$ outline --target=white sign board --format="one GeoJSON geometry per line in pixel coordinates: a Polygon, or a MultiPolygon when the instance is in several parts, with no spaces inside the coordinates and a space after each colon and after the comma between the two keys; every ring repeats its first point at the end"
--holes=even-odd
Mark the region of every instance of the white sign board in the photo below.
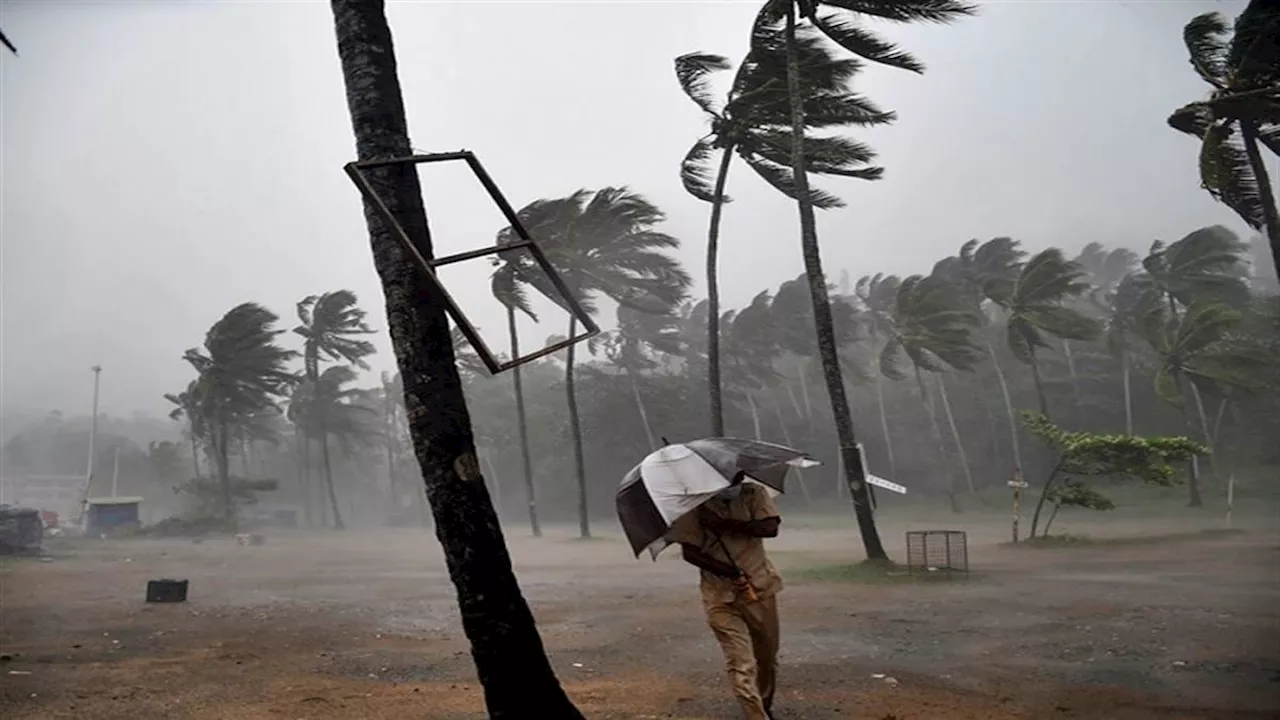
{"type": "Polygon", "coordinates": [[[1008,481],[1007,484],[1009,487],[1018,488],[1025,488],[1030,487],[1028,483],[1024,481],[1008,481]]]}
{"type": "Polygon", "coordinates": [[[871,474],[867,472],[866,477],[867,482],[875,486],[903,495],[907,494],[907,489],[903,486],[892,482],[871,474]]]}

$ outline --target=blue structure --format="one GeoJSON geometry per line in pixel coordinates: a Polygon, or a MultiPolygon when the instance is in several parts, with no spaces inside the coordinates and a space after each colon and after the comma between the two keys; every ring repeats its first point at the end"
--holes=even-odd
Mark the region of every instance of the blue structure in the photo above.
{"type": "Polygon", "coordinates": [[[140,523],[140,505],[144,498],[140,497],[112,497],[89,499],[87,503],[87,517],[85,533],[96,534],[123,527],[137,527],[140,523]]]}

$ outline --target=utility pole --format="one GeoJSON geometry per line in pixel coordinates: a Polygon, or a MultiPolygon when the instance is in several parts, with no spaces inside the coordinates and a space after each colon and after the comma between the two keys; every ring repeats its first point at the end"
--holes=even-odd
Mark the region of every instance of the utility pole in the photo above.
{"type": "Polygon", "coordinates": [[[94,384],[90,433],[89,440],[89,447],[85,483],[79,510],[78,525],[83,521],[95,468],[96,438],[101,367],[100,365],[94,365],[91,369],[94,374],[94,384]]]}

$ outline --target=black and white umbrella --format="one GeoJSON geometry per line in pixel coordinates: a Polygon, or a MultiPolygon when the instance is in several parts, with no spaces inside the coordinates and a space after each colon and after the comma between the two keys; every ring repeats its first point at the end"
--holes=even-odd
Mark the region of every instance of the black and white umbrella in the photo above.
{"type": "Polygon", "coordinates": [[[735,438],[707,438],[680,444],[670,444],[650,454],[624,477],[616,498],[618,517],[636,557],[647,548],[654,557],[668,544],[664,538],[673,523],[743,477],[741,481],[760,483],[772,494],[783,493],[786,474],[793,467],[808,467],[820,464],[804,452],[779,445],[735,438]]]}

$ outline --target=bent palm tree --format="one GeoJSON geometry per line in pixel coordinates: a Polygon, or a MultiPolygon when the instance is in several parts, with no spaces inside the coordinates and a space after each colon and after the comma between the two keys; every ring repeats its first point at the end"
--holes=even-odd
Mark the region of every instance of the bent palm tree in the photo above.
{"type": "MultiPolygon", "coordinates": [[[[922,372],[939,374],[949,369],[970,370],[982,353],[971,336],[978,321],[976,314],[963,300],[963,289],[936,275],[922,276],[907,277],[899,286],[892,314],[892,328],[880,356],[880,372],[893,380],[905,379],[900,364],[901,357],[905,356],[911,364],[933,430],[935,443],[946,468],[944,449],[931,393],[922,372]]],[[[955,421],[942,377],[938,377],[938,386],[970,494],[976,496],[968,458],[955,421]]],[[[949,485],[948,492],[953,510],[959,511],[954,486],[953,474],[948,470],[949,485]]]]}
{"type": "Polygon", "coordinates": [[[185,351],[184,358],[196,370],[198,377],[193,390],[210,439],[219,482],[223,493],[224,515],[229,520],[234,517],[229,466],[229,454],[233,434],[243,419],[274,406],[277,400],[296,379],[285,367],[296,354],[280,347],[275,341],[283,331],[274,327],[279,317],[256,303],[244,303],[232,309],[211,327],[206,336],[203,349],[193,348],[185,351]]]}
{"type": "Polygon", "coordinates": [[[588,344],[589,350],[594,354],[601,349],[611,362],[626,374],[646,435],[650,450],[657,450],[659,446],[657,438],[651,426],[647,410],[641,395],[637,375],[643,371],[658,368],[659,362],[652,356],[656,353],[674,356],[682,355],[682,344],[679,332],[679,321],[672,312],[658,314],[641,312],[624,305],[619,305],[617,311],[617,329],[593,338],[588,344]]]}
{"type": "Polygon", "coordinates": [[[1066,305],[1065,301],[1079,297],[1088,290],[1088,283],[1083,280],[1084,272],[1074,263],[1065,259],[1060,249],[1049,248],[1032,257],[1012,282],[993,282],[988,285],[989,296],[1005,310],[1007,343],[1014,357],[1030,367],[1037,394],[1040,413],[1049,417],[1049,409],[1037,355],[1040,348],[1047,348],[1046,335],[1066,340],[1092,340],[1100,334],[1100,322],[1066,305]]]}
{"type": "Polygon", "coordinates": [[[1246,247],[1233,232],[1222,226],[1212,226],[1196,230],[1168,246],[1158,241],[1153,244],[1149,253],[1141,262],[1155,288],[1167,302],[1170,313],[1177,316],[1179,306],[1186,307],[1203,300],[1213,300],[1234,307],[1242,307],[1248,302],[1249,292],[1246,281],[1247,267],[1245,256],[1246,247]]]}
{"type": "Polygon", "coordinates": [[[185,420],[187,424],[186,433],[190,439],[194,473],[193,478],[199,479],[200,475],[199,451],[206,436],[205,425],[205,419],[201,412],[199,401],[199,380],[193,380],[188,385],[186,390],[177,394],[165,394],[164,398],[176,406],[167,416],[173,420],[185,420]]]}
{"type": "MultiPolygon", "coordinates": [[[[541,247],[585,312],[596,313],[595,295],[603,295],[623,305],[645,312],[663,312],[683,301],[691,281],[677,260],[666,253],[679,247],[678,239],[653,229],[666,219],[663,212],[642,196],[625,188],[607,187],[595,192],[581,190],[565,198],[537,200],[521,209],[518,214],[531,236],[537,238],[541,247]]],[[[584,456],[574,378],[576,346],[570,345],[566,351],[565,384],[577,479],[581,537],[590,537],[590,526],[584,456]]],[[[499,260],[513,267],[514,279],[532,287],[561,306],[565,300],[527,255],[499,260]]],[[[510,227],[498,233],[498,245],[510,244],[515,233],[510,227]]],[[[568,337],[576,335],[577,318],[571,314],[568,337]]]]}
{"type": "Polygon", "coordinates": [[[349,366],[337,365],[325,369],[314,382],[307,380],[300,384],[292,399],[290,409],[296,422],[300,422],[305,435],[319,442],[326,490],[336,528],[343,528],[334,482],[329,439],[334,438],[349,455],[352,441],[366,442],[378,434],[375,428],[375,410],[357,401],[363,391],[347,387],[358,376],[349,366]]]}
{"type": "MultiPolygon", "coordinates": [[[[731,68],[727,58],[696,52],[678,57],[675,62],[676,75],[685,94],[708,115],[712,132],[696,141],[681,163],[681,178],[687,193],[711,204],[706,261],[708,296],[708,375],[713,435],[724,435],[721,387],[718,277],[717,270],[720,223],[724,204],[731,201],[724,191],[731,160],[736,153],[763,179],[784,193],[794,195],[794,184],[789,172],[789,138],[790,110],[786,86],[786,60],[776,36],[771,47],[750,54],[739,66],[724,104],[717,103],[709,86],[710,74],[731,68]],[[710,163],[715,150],[720,150],[719,166],[713,170],[710,163]]],[[[860,64],[856,60],[836,58],[817,33],[807,32],[796,39],[801,88],[807,101],[806,127],[811,130],[851,125],[868,126],[891,122],[894,117],[847,89],[860,64]]],[[[806,151],[812,154],[810,172],[878,180],[883,170],[869,164],[873,156],[868,147],[847,140],[813,135],[806,151]]],[[[837,197],[815,192],[815,202],[826,208],[843,205],[837,197]]]]}
{"type": "MultiPolygon", "coordinates": [[[[763,55],[782,49],[786,59],[791,138],[789,178],[799,213],[803,257],[811,291],[818,344],[845,469],[867,557],[878,560],[888,558],[875,528],[866,483],[865,471],[858,448],[840,366],[827,285],[822,268],[814,209],[821,196],[814,197],[809,185],[811,151],[806,146],[806,103],[814,99],[802,93],[799,50],[797,39],[796,0],[768,0],[753,27],[752,53],[763,55]]],[[[856,18],[859,12],[901,21],[918,20],[947,21],[970,11],[967,5],[945,0],[907,0],[899,3],[882,0],[827,2],[802,0],[806,17],[826,35],[852,52],[874,61],[920,71],[923,67],[909,55],[856,26],[856,18]],[[836,9],[818,16],[817,7],[836,9]],[[854,3],[855,9],[840,7],[854,3]]]]}
{"type": "Polygon", "coordinates": [[[1223,16],[1215,12],[1195,16],[1184,28],[1183,35],[1193,69],[1211,88],[1209,100],[1190,103],[1174,112],[1167,121],[1172,128],[1201,140],[1199,167],[1202,185],[1215,199],[1227,205],[1252,228],[1265,231],[1270,243],[1273,263],[1280,274],[1280,215],[1259,143],[1275,155],[1280,155],[1280,48],[1275,39],[1280,32],[1280,6],[1271,0],[1252,0],[1236,20],[1233,33],[1223,16]]]}
{"type": "MultiPolygon", "coordinates": [[[[478,467],[470,418],[449,339],[448,320],[426,277],[367,200],[365,210],[374,261],[386,298],[388,325],[404,387],[409,429],[451,579],[456,588],[463,627],[467,635],[490,717],[500,720],[528,717],[530,707],[545,716],[574,720],[582,717],[563,691],[548,660],[533,617],[516,580],[498,519],[478,467]]],[[[412,154],[392,42],[382,0],[331,0],[339,53],[358,156],[362,160],[402,157],[412,154]]],[[[417,174],[386,166],[368,171],[371,183],[426,258],[432,257],[432,247],[417,174]]]]}
{"type": "MultiPolygon", "coordinates": [[[[523,284],[518,280],[514,264],[502,264],[498,258],[494,261],[498,266],[491,278],[491,292],[503,305],[506,311],[511,358],[520,357],[516,310],[520,310],[536,321],[536,316],[531,307],[523,284]]],[[[516,404],[518,431],[521,454],[523,475],[531,532],[534,537],[541,537],[542,533],[536,506],[536,496],[528,433],[527,415],[523,385],[522,367],[516,366],[511,371],[516,404]]]]}
{"type": "MultiPolygon", "coordinates": [[[[366,311],[358,307],[356,295],[347,289],[305,297],[297,306],[297,315],[301,324],[293,330],[304,339],[304,370],[306,379],[314,391],[319,385],[321,373],[319,367],[322,359],[345,360],[363,369],[369,368],[364,359],[375,351],[373,344],[359,337],[374,332],[365,322],[366,311]]],[[[325,482],[332,505],[331,509],[335,528],[340,530],[344,528],[333,488],[332,468],[325,448],[323,468],[325,482]]],[[[328,435],[325,403],[314,403],[310,420],[316,424],[315,431],[307,436],[320,438],[324,444],[328,435]]]]}

